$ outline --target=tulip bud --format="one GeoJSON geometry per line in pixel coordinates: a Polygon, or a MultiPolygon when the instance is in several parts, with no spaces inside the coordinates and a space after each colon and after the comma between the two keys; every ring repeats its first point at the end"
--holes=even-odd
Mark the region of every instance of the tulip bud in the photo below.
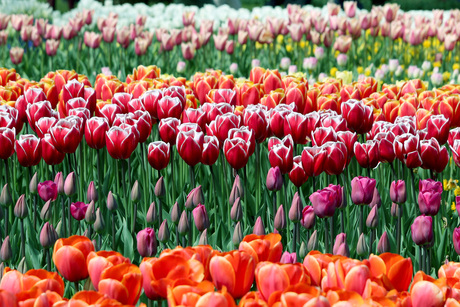
{"type": "Polygon", "coordinates": [[[71,196],[75,194],[76,192],[76,176],[74,172],[72,172],[67,175],[64,185],[64,191],[67,196],[71,196]]]}
{"type": "Polygon", "coordinates": [[[367,254],[368,252],[368,248],[364,234],[365,233],[361,233],[361,234],[358,240],[357,247],[356,251],[359,256],[363,256],[367,254]]]}
{"type": "Polygon", "coordinates": [[[283,205],[280,205],[276,213],[274,221],[274,225],[275,229],[280,230],[286,228],[286,218],[284,210],[283,205]]]}
{"type": "Polygon", "coordinates": [[[169,240],[170,234],[166,218],[161,224],[158,231],[158,240],[163,243],[165,243],[169,240]]]}
{"type": "Polygon", "coordinates": [[[307,250],[312,251],[317,249],[317,230],[315,230],[310,237],[308,242],[307,245],[307,250]]]}
{"type": "Polygon", "coordinates": [[[421,216],[416,217],[412,225],[411,226],[411,232],[413,241],[418,245],[425,245],[430,243],[433,239],[433,234],[432,217],[430,216],[421,215],[421,216]]]}
{"type": "Polygon", "coordinates": [[[336,255],[341,255],[347,257],[349,257],[349,248],[346,241],[346,235],[345,233],[341,233],[337,235],[335,241],[333,248],[333,254],[336,255]]]}
{"type": "Polygon", "coordinates": [[[36,171],[35,173],[30,181],[29,186],[29,190],[31,194],[33,194],[37,192],[38,179],[38,175],[36,171]]]}
{"type": "Polygon", "coordinates": [[[14,209],[14,215],[19,218],[22,219],[23,219],[28,216],[28,209],[25,203],[25,194],[21,195],[17,201],[15,206],[14,209]]]}
{"type": "Polygon", "coordinates": [[[163,176],[161,176],[156,183],[155,187],[154,192],[157,197],[162,197],[166,194],[164,180],[163,176]]]}
{"type": "Polygon", "coordinates": [[[156,206],[155,202],[152,202],[149,207],[146,217],[147,223],[154,224],[156,221],[157,217],[156,206]]]}
{"type": "Polygon", "coordinates": [[[107,197],[107,207],[109,211],[113,211],[117,209],[118,207],[118,205],[112,192],[110,190],[107,197]]]}
{"type": "Polygon", "coordinates": [[[177,225],[179,222],[181,216],[181,212],[180,207],[177,201],[173,206],[172,208],[171,215],[171,221],[175,224],[177,225]]]}
{"type": "Polygon", "coordinates": [[[43,207],[40,213],[40,218],[45,221],[48,221],[51,217],[52,213],[51,206],[51,200],[48,200],[43,207]]]}
{"type": "Polygon", "coordinates": [[[58,172],[55,177],[54,180],[55,184],[56,182],[58,194],[64,194],[64,180],[62,172],[58,172]]]}
{"type": "Polygon", "coordinates": [[[256,220],[255,224],[253,228],[253,234],[258,235],[265,235],[265,230],[261,217],[259,216],[256,220]]]}
{"type": "Polygon", "coordinates": [[[92,201],[97,202],[98,198],[98,193],[94,183],[94,181],[91,181],[88,187],[87,194],[87,201],[90,202],[92,201]]]}
{"type": "Polygon", "coordinates": [[[1,247],[0,252],[0,257],[2,261],[9,261],[12,257],[12,250],[10,242],[10,238],[8,235],[4,240],[1,247]]]}
{"type": "Polygon", "coordinates": [[[23,257],[19,263],[17,269],[17,270],[23,274],[25,274],[28,270],[28,269],[25,257],[23,257]]]}
{"type": "Polygon", "coordinates": [[[298,192],[297,191],[294,195],[292,202],[291,207],[289,211],[289,219],[294,222],[297,222],[301,220],[303,216],[302,213],[303,208],[302,207],[302,202],[299,196],[298,192]]]}
{"type": "Polygon", "coordinates": [[[187,216],[185,209],[181,214],[178,226],[178,230],[181,235],[186,235],[189,230],[189,222],[187,216]]]}
{"type": "Polygon", "coordinates": [[[386,231],[385,231],[380,238],[377,247],[377,252],[378,254],[382,254],[388,252],[390,252],[390,244],[388,236],[386,231]]]}
{"type": "Polygon", "coordinates": [[[207,230],[206,228],[201,234],[199,239],[199,243],[197,244],[202,245],[208,245],[207,230]]]}
{"type": "Polygon", "coordinates": [[[235,246],[239,246],[239,245],[243,238],[243,233],[241,225],[242,224],[238,221],[236,225],[233,234],[232,241],[234,245],[235,246]]]}
{"type": "Polygon", "coordinates": [[[295,252],[291,253],[290,253],[287,251],[285,251],[282,255],[280,261],[280,263],[287,264],[293,264],[297,262],[297,257],[295,252]]]}
{"type": "Polygon", "coordinates": [[[56,233],[63,233],[61,232],[62,226],[62,224],[60,220],[56,226],[55,231],[56,229],[56,233]]]}
{"type": "Polygon", "coordinates": [[[96,213],[94,201],[91,201],[86,210],[85,217],[85,221],[90,224],[92,224],[95,222],[96,218],[96,213]]]}
{"type": "Polygon", "coordinates": [[[2,279],[4,270],[5,269],[5,265],[4,262],[1,262],[0,265],[0,280],[2,279]]]}
{"type": "Polygon", "coordinates": [[[243,215],[240,198],[238,197],[235,201],[231,209],[231,219],[236,222],[241,220],[243,216],[243,215]]]}
{"type": "Polygon", "coordinates": [[[377,206],[377,208],[380,208],[381,204],[381,198],[377,188],[374,189],[373,198],[370,204],[369,205],[370,208],[374,208],[372,207],[377,206]]]}
{"type": "Polygon", "coordinates": [[[378,206],[374,206],[371,210],[366,220],[366,227],[370,228],[372,229],[377,227],[378,223],[378,206]]]}
{"type": "Polygon", "coordinates": [[[137,237],[137,249],[141,257],[151,257],[157,253],[157,243],[154,230],[151,228],[146,228],[137,233],[136,239],[137,237]]]}
{"type": "Polygon", "coordinates": [[[283,184],[283,180],[281,172],[278,166],[269,169],[266,181],[267,189],[271,191],[277,191],[281,190],[283,184]]]}
{"type": "Polygon", "coordinates": [[[405,181],[403,180],[392,181],[390,188],[390,198],[393,202],[398,204],[402,204],[406,202],[406,188],[405,181]]]}
{"type": "Polygon", "coordinates": [[[94,229],[98,234],[102,233],[105,228],[105,222],[102,213],[100,212],[100,208],[97,208],[96,213],[96,218],[94,224],[94,229]]]}
{"type": "Polygon", "coordinates": [[[308,252],[307,250],[307,246],[306,246],[305,242],[302,241],[299,251],[299,255],[300,259],[304,259],[306,256],[308,252]]]}
{"type": "Polygon", "coordinates": [[[58,235],[56,231],[52,225],[47,222],[46,222],[43,227],[40,233],[40,243],[42,247],[47,248],[52,247],[57,240],[58,239],[58,235]]]}
{"type": "Polygon", "coordinates": [[[395,203],[392,203],[391,210],[391,215],[395,218],[397,218],[399,214],[399,205],[395,203]]]}
{"type": "Polygon", "coordinates": [[[138,181],[136,180],[133,185],[131,192],[131,200],[136,203],[137,202],[140,200],[141,195],[139,187],[138,181]]]}
{"type": "Polygon", "coordinates": [[[193,214],[195,224],[197,228],[200,232],[204,231],[205,229],[209,227],[209,220],[208,215],[206,209],[204,205],[199,204],[196,208],[194,208],[192,212],[193,214]]]}
{"type": "Polygon", "coordinates": [[[230,204],[234,204],[235,200],[242,197],[242,192],[239,187],[240,187],[240,182],[238,174],[235,178],[232,188],[229,198],[229,202],[230,204]]]}
{"type": "Polygon", "coordinates": [[[3,207],[7,207],[12,204],[12,199],[9,188],[8,184],[5,184],[0,195],[0,203],[3,207]]]}
{"type": "Polygon", "coordinates": [[[198,206],[199,204],[203,204],[205,203],[204,194],[202,190],[202,186],[201,185],[193,189],[189,195],[190,196],[192,197],[193,203],[194,206],[198,206]]]}

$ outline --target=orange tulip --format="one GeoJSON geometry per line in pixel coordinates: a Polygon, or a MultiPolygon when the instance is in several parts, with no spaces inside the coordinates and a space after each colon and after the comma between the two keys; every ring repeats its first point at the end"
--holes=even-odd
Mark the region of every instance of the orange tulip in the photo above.
{"type": "Polygon", "coordinates": [[[331,110],[336,112],[339,114],[341,113],[340,104],[340,97],[336,94],[328,94],[330,95],[323,96],[319,96],[317,100],[317,105],[318,111],[323,110],[331,110]]]}
{"type": "Polygon", "coordinates": [[[264,94],[266,95],[260,99],[260,104],[266,106],[269,110],[272,109],[278,105],[281,104],[285,103],[285,93],[283,89],[279,89],[274,91],[273,91],[268,94],[264,94]]]}
{"type": "Polygon", "coordinates": [[[4,68],[0,68],[0,86],[4,86],[10,81],[15,81],[20,78],[19,74],[17,74],[15,69],[14,68],[8,69],[4,68]]]}
{"type": "Polygon", "coordinates": [[[307,96],[308,86],[306,82],[291,82],[286,89],[286,104],[294,103],[297,108],[297,112],[304,114],[309,113],[314,111],[311,104],[307,104],[307,96]]]}
{"type": "Polygon", "coordinates": [[[385,104],[388,99],[387,94],[386,94],[382,92],[375,92],[377,93],[373,93],[368,97],[375,99],[376,102],[380,109],[384,109],[383,108],[385,104]]]}
{"type": "Polygon", "coordinates": [[[354,85],[350,84],[346,84],[341,88],[340,93],[341,101],[344,102],[348,101],[350,99],[354,99],[359,100],[361,99],[361,95],[358,89],[354,85]]]}
{"type": "Polygon", "coordinates": [[[153,84],[150,79],[142,79],[144,80],[133,81],[125,86],[125,92],[129,93],[133,95],[133,98],[138,98],[153,85],[153,84]]]}
{"type": "Polygon", "coordinates": [[[0,307],[14,307],[18,306],[17,300],[14,294],[8,291],[9,290],[4,290],[0,289],[0,307]]]}
{"type": "Polygon", "coordinates": [[[195,92],[195,96],[198,98],[201,103],[205,103],[206,96],[212,89],[216,89],[218,86],[218,81],[216,77],[212,74],[208,72],[205,74],[195,74],[193,87],[195,92]]]}
{"type": "Polygon", "coordinates": [[[60,296],[64,296],[64,290],[65,286],[63,280],[57,273],[53,272],[49,272],[45,270],[41,269],[35,270],[30,270],[24,274],[23,274],[16,270],[12,270],[9,268],[5,268],[2,278],[0,282],[0,289],[9,291],[14,294],[26,291],[28,291],[33,288],[36,288],[44,292],[48,291],[46,290],[57,292],[60,296]]]}
{"type": "Polygon", "coordinates": [[[167,297],[168,305],[171,306],[183,305],[184,306],[193,306],[197,303],[201,296],[207,293],[214,291],[214,287],[212,283],[208,281],[196,282],[188,281],[183,284],[178,284],[173,288],[168,286],[167,293],[167,297]]]}
{"type": "Polygon", "coordinates": [[[284,83],[283,83],[281,75],[277,69],[273,70],[266,70],[263,77],[263,89],[265,93],[268,93],[272,91],[281,88],[285,89],[284,88],[284,83]]]}
{"type": "Polygon", "coordinates": [[[430,117],[431,117],[432,113],[432,112],[421,108],[419,109],[418,109],[415,115],[416,117],[416,125],[418,130],[421,130],[426,128],[427,122],[430,117]]]}
{"type": "Polygon", "coordinates": [[[256,263],[264,261],[278,262],[281,258],[282,252],[281,236],[278,234],[272,234],[258,236],[253,234],[245,236],[239,246],[239,251],[245,251],[252,255],[256,263]]]}
{"type": "Polygon", "coordinates": [[[61,275],[69,281],[74,282],[84,279],[88,277],[88,270],[86,264],[86,259],[89,253],[95,249],[90,239],[84,236],[79,236],[75,235],[68,238],[59,239],[55,244],[53,252],[53,261],[61,275]]]}
{"type": "Polygon", "coordinates": [[[327,298],[331,306],[337,304],[336,306],[340,306],[339,302],[346,302],[347,304],[341,306],[363,306],[364,302],[363,298],[357,293],[353,291],[339,290],[335,291],[331,290],[327,292],[327,298]]]}
{"type": "Polygon", "coordinates": [[[269,305],[264,301],[259,292],[248,292],[240,301],[238,306],[241,307],[246,307],[244,306],[251,307],[268,307],[269,305]]]}
{"type": "MultiPolygon", "coordinates": [[[[115,299],[110,298],[103,294],[95,291],[80,291],[73,296],[70,300],[66,301],[61,301],[54,304],[53,307],[96,307],[110,307],[115,306],[119,307],[124,306],[134,306],[132,305],[123,305],[115,299]]],[[[145,307],[145,304],[141,304],[140,307],[145,307]]]]}
{"type": "Polygon", "coordinates": [[[255,84],[260,84],[263,82],[263,78],[266,70],[264,68],[260,67],[255,67],[251,69],[250,74],[249,80],[255,84]]]}
{"type": "Polygon", "coordinates": [[[153,65],[147,66],[139,65],[138,67],[133,69],[133,74],[127,76],[126,81],[128,84],[134,81],[137,81],[147,79],[155,79],[160,77],[161,71],[157,66],[153,65]]]}
{"type": "Polygon", "coordinates": [[[407,93],[416,93],[417,95],[426,90],[426,87],[424,83],[419,79],[414,79],[406,82],[405,83],[402,87],[401,85],[401,95],[403,95],[407,93]]]}
{"type": "Polygon", "coordinates": [[[252,256],[246,252],[238,251],[230,251],[232,252],[218,254],[211,258],[209,266],[212,279],[216,288],[221,289],[225,286],[230,294],[235,298],[241,298],[249,291],[253,283],[254,279],[255,262],[252,256]]]}
{"type": "Polygon", "coordinates": [[[249,105],[254,105],[259,103],[260,102],[260,98],[262,94],[261,86],[258,84],[253,83],[250,81],[244,81],[246,82],[238,83],[236,84],[234,90],[236,91],[237,105],[238,105],[246,107],[249,105]]]}
{"type": "Polygon", "coordinates": [[[256,281],[257,287],[262,297],[267,301],[274,292],[279,291],[284,292],[289,286],[293,286],[299,284],[303,284],[310,285],[310,279],[306,270],[305,267],[298,263],[296,264],[278,264],[270,262],[260,262],[257,266],[255,272],[256,281]]]}
{"type": "Polygon", "coordinates": [[[115,299],[124,304],[136,304],[139,298],[141,291],[142,277],[141,270],[135,265],[127,263],[122,263],[105,269],[102,273],[98,285],[99,292],[104,294],[111,298],[115,299]]]}
{"type": "Polygon", "coordinates": [[[410,293],[411,301],[413,306],[434,306],[432,307],[440,306],[444,306],[444,296],[440,288],[433,283],[429,281],[419,281],[412,286],[410,293]]]}
{"type": "Polygon", "coordinates": [[[53,76],[48,76],[49,74],[45,77],[53,78],[57,89],[57,93],[60,93],[65,84],[69,81],[74,79],[78,79],[78,75],[74,70],[68,71],[70,70],[57,70],[54,74],[53,76]]]}
{"type": "Polygon", "coordinates": [[[335,79],[329,79],[320,86],[321,95],[327,95],[334,94],[339,95],[340,91],[342,87],[342,81],[340,78],[339,80],[335,79]]]}
{"type": "Polygon", "coordinates": [[[401,94],[401,90],[400,89],[397,85],[393,85],[383,84],[382,88],[382,92],[386,94],[389,100],[390,99],[394,99],[399,100],[401,94]]]}
{"type": "Polygon", "coordinates": [[[270,297],[269,302],[269,306],[276,307],[287,307],[304,306],[304,304],[315,298],[319,298],[321,291],[316,287],[311,286],[304,284],[298,284],[294,286],[289,286],[284,292],[278,291],[273,293],[270,297]]]}
{"type": "Polygon", "coordinates": [[[36,288],[26,292],[19,293],[16,295],[19,305],[23,307],[51,307],[56,303],[62,301],[62,296],[52,291],[48,291],[44,292],[36,288]]]}
{"type": "Polygon", "coordinates": [[[185,279],[200,283],[204,278],[204,268],[201,262],[193,258],[187,259],[177,255],[167,254],[158,258],[144,258],[140,266],[140,269],[142,273],[144,291],[149,299],[154,300],[167,297],[167,287],[169,286],[174,287],[176,281],[185,279]]]}
{"type": "Polygon", "coordinates": [[[447,262],[449,263],[443,265],[439,268],[438,273],[439,278],[451,278],[456,276],[460,277],[460,263],[458,262],[447,262]]]}
{"type": "Polygon", "coordinates": [[[98,290],[98,286],[102,272],[106,269],[113,266],[123,263],[130,263],[130,260],[119,253],[114,251],[105,251],[93,252],[93,251],[88,254],[87,259],[87,266],[90,278],[95,289],[98,290]]]}
{"type": "Polygon", "coordinates": [[[400,107],[400,103],[398,100],[392,99],[388,99],[384,105],[383,108],[383,113],[385,117],[386,120],[392,123],[396,120],[396,118],[398,115],[400,107]]]}
{"type": "Polygon", "coordinates": [[[378,256],[371,255],[369,258],[371,277],[380,277],[385,274],[386,276],[391,283],[394,288],[399,291],[407,291],[412,279],[412,262],[410,258],[404,258],[400,255],[389,253],[384,253],[378,256]]]}
{"type": "Polygon", "coordinates": [[[218,88],[221,89],[233,89],[235,85],[235,81],[233,75],[220,75],[218,81],[218,88]]]}

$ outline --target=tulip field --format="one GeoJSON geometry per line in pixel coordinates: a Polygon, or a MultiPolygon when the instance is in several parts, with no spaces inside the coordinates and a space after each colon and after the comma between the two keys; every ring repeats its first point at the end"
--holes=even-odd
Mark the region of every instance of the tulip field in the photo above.
{"type": "Polygon", "coordinates": [[[177,6],[181,23],[177,27],[172,16],[167,28],[150,28],[156,17],[138,14],[128,23],[121,10],[129,11],[133,6],[103,6],[97,11],[76,8],[67,19],[46,20],[23,14],[0,15],[0,159],[0,307],[146,306],[460,306],[460,43],[460,11],[402,12],[396,4],[373,7],[371,11],[358,10],[356,2],[345,1],[343,7],[330,3],[323,9],[290,5],[286,8],[254,9],[250,18],[223,15],[204,13],[195,7],[177,6]]]}

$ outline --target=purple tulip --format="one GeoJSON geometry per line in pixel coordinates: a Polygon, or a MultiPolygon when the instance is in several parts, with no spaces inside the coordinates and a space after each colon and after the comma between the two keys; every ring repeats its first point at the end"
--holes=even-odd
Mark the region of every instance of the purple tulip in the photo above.
{"type": "Polygon", "coordinates": [[[283,184],[283,180],[281,172],[278,166],[269,169],[266,181],[267,189],[271,191],[277,191],[281,190],[283,184]]]}
{"type": "Polygon", "coordinates": [[[310,195],[309,199],[312,203],[315,215],[321,218],[330,217],[334,215],[335,211],[342,203],[343,188],[339,185],[331,185],[321,190],[319,190],[310,195]]]}
{"type": "Polygon", "coordinates": [[[309,229],[313,228],[315,224],[315,220],[316,216],[314,212],[314,208],[311,206],[307,206],[303,208],[302,213],[302,218],[300,222],[303,227],[307,229],[309,229]]]}
{"type": "Polygon", "coordinates": [[[296,252],[290,253],[287,251],[285,251],[282,255],[280,261],[280,263],[287,264],[293,264],[297,262],[296,259],[297,261],[296,252]]]}
{"type": "Polygon", "coordinates": [[[455,251],[460,255],[460,227],[456,228],[455,227],[453,234],[453,243],[455,251]]]}
{"type": "Polygon", "coordinates": [[[157,241],[156,239],[154,230],[151,228],[146,228],[138,232],[138,233],[136,237],[137,241],[137,247],[138,251],[142,258],[143,257],[151,257],[156,254],[157,250],[157,241]]]}
{"type": "Polygon", "coordinates": [[[421,215],[416,218],[411,226],[411,232],[413,241],[418,245],[425,245],[431,243],[431,242],[433,238],[432,217],[430,216],[421,215]]]}
{"type": "Polygon", "coordinates": [[[80,221],[85,218],[86,212],[89,205],[90,204],[86,204],[83,202],[76,202],[71,204],[70,209],[72,217],[77,220],[80,221]]]}
{"type": "Polygon", "coordinates": [[[39,195],[41,199],[45,201],[52,200],[52,201],[56,200],[58,192],[57,188],[57,184],[53,181],[49,180],[46,181],[38,184],[37,190],[39,195]]]}
{"type": "Polygon", "coordinates": [[[406,188],[405,181],[403,180],[392,181],[390,188],[390,198],[393,202],[398,204],[402,204],[406,202],[406,188]]]}
{"type": "Polygon", "coordinates": [[[421,180],[419,184],[419,189],[418,201],[419,207],[421,214],[435,216],[439,211],[441,203],[442,187],[442,182],[437,182],[429,179],[427,180],[421,180]]]}
{"type": "Polygon", "coordinates": [[[196,227],[200,232],[204,230],[209,227],[209,220],[207,212],[205,206],[201,204],[199,204],[196,208],[192,209],[194,210],[192,211],[196,227]]]}
{"type": "Polygon", "coordinates": [[[258,235],[265,235],[265,230],[261,217],[259,216],[256,220],[255,224],[253,228],[253,234],[258,235]]]}
{"type": "Polygon", "coordinates": [[[351,194],[353,203],[359,205],[369,205],[372,201],[376,184],[376,180],[371,178],[359,176],[352,179],[351,184],[352,191],[351,194]]]}

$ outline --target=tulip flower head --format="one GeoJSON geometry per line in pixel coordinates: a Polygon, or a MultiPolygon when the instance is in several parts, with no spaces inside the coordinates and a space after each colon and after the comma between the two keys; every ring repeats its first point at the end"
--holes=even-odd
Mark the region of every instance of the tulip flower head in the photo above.
{"type": "Polygon", "coordinates": [[[41,199],[45,201],[52,200],[52,201],[56,200],[58,192],[57,187],[58,189],[57,185],[54,181],[48,180],[47,181],[39,183],[37,187],[37,190],[39,195],[41,199]]]}

